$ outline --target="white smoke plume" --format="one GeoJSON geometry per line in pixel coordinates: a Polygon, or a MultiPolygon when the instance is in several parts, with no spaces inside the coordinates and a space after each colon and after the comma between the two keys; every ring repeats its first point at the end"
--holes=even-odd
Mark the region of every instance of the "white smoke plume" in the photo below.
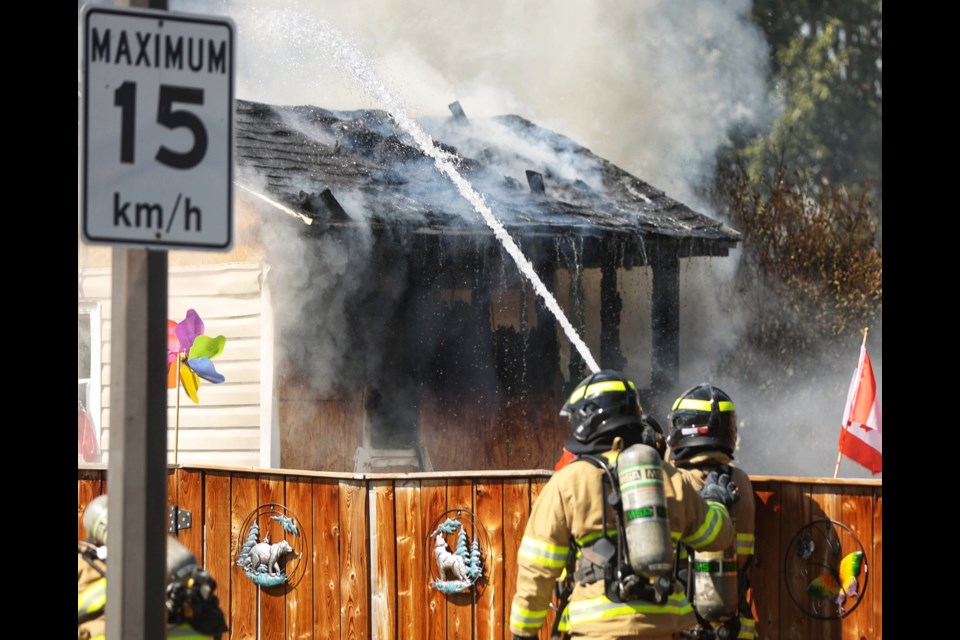
{"type": "MultiPolygon", "coordinates": [[[[762,126],[774,118],[766,98],[767,46],[760,31],[749,21],[750,1],[653,0],[614,4],[597,0],[552,3],[494,0],[479,3],[434,0],[387,3],[380,0],[324,0],[241,2],[218,0],[171,0],[171,10],[230,16],[238,26],[237,96],[242,99],[289,105],[314,105],[333,110],[386,107],[359,84],[330,48],[322,26],[330,25],[364,51],[385,86],[413,119],[448,117],[447,104],[459,100],[471,121],[512,112],[567,136],[697,210],[718,216],[697,199],[696,190],[711,174],[715,152],[735,124],[762,126]]],[[[749,472],[782,475],[832,475],[847,380],[819,380],[814,388],[801,381],[783,405],[758,407],[751,401],[751,389],[727,388],[740,410],[743,442],[737,459],[749,472]],[[790,444],[791,456],[783,456],[784,442],[790,444]]],[[[711,357],[732,343],[747,321],[750,309],[732,309],[723,303],[724,288],[730,286],[735,257],[689,260],[682,273],[681,380],[692,385],[707,379],[724,388],[711,357]]],[[[327,342],[335,344],[337,287],[353,287],[335,246],[323,249],[330,263],[322,266],[286,237],[277,243],[292,258],[289,281],[330,291],[330,307],[325,310],[327,342]]],[[[879,330],[868,343],[880,386],[882,377],[882,340],[879,330]]],[[[860,478],[870,475],[845,460],[841,475],[860,478]]],[[[860,343],[851,338],[851,374],[860,343]]],[[[279,301],[297,302],[299,297],[280,293],[279,301]]],[[[364,215],[360,209],[344,205],[353,215],[364,215]]]]}

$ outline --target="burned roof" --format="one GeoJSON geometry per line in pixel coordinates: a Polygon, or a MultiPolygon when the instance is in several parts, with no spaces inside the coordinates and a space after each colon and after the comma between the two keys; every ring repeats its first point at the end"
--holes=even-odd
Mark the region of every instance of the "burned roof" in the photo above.
{"type": "MultiPolygon", "coordinates": [[[[236,114],[237,182],[301,213],[304,220],[318,226],[362,224],[384,225],[406,233],[452,235],[492,233],[474,205],[449,178],[441,174],[434,161],[384,110],[333,111],[313,106],[278,106],[238,100],[236,114]]],[[[676,240],[680,255],[723,255],[740,240],[740,234],[723,223],[695,211],[567,137],[512,114],[478,121],[468,120],[455,102],[449,118],[419,121],[434,144],[450,154],[457,170],[511,235],[525,242],[531,239],[560,237],[632,239],[641,252],[644,243],[656,238],[676,240]]]]}

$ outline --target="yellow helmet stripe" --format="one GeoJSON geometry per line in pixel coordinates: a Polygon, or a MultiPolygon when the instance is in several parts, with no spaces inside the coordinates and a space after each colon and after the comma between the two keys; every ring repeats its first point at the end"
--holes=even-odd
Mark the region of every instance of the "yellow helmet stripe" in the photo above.
{"type": "Polygon", "coordinates": [[[635,384],[628,380],[626,384],[620,380],[608,380],[588,384],[577,388],[571,395],[568,400],[568,404],[573,404],[583,398],[588,398],[605,393],[619,391],[626,391],[629,385],[630,389],[636,390],[635,384]]]}
{"type": "MultiPolygon", "coordinates": [[[[708,400],[703,400],[688,398],[681,398],[676,400],[672,408],[674,411],[679,410],[690,410],[708,412],[712,411],[711,402],[708,400]]],[[[718,407],[720,412],[731,412],[735,411],[734,404],[732,401],[718,401],[718,407]]]]}

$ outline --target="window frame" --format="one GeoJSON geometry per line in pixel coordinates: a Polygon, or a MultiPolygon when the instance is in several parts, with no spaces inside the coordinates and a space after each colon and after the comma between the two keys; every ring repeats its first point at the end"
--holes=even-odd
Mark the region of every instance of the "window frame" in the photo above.
{"type": "Polygon", "coordinates": [[[101,323],[102,311],[100,303],[92,302],[78,302],[78,316],[88,315],[89,321],[89,377],[85,378],[78,377],[78,400],[80,393],[79,386],[86,383],[86,392],[83,404],[92,421],[98,443],[101,438],[101,423],[102,363],[102,330],[101,323]]]}

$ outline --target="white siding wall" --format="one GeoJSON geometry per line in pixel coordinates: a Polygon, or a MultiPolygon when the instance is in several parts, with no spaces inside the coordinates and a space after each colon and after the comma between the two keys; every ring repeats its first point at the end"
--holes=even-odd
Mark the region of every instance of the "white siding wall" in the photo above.
{"type": "MultiPolygon", "coordinates": [[[[181,464],[202,464],[259,467],[261,463],[261,415],[271,416],[270,399],[272,395],[272,380],[261,380],[261,351],[272,354],[270,330],[263,286],[265,266],[245,263],[168,268],[168,319],[180,322],[190,308],[194,308],[205,324],[205,335],[227,337],[224,351],[213,360],[216,369],[226,377],[225,383],[215,384],[201,380],[198,393],[199,404],[195,404],[180,390],[177,412],[177,389],[168,390],[168,461],[174,463],[174,444],[178,442],[176,461],[181,464]]],[[[110,441],[110,394],[112,351],[110,342],[112,323],[110,269],[90,269],[80,273],[78,294],[80,302],[99,302],[102,306],[101,329],[101,412],[95,417],[100,427],[104,462],[108,462],[110,441]]],[[[266,434],[273,432],[272,425],[266,425],[266,434]]]]}

